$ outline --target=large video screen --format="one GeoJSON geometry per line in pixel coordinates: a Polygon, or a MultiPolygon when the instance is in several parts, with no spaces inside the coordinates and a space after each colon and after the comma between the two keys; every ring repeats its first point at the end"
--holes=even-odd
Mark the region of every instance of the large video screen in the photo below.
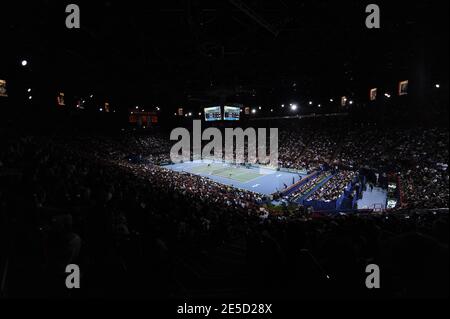
{"type": "Polygon", "coordinates": [[[216,106],[214,107],[206,108],[204,109],[205,119],[207,121],[220,121],[222,117],[221,111],[221,107],[220,106],[216,106]]]}
{"type": "Polygon", "coordinates": [[[225,106],[224,109],[224,120],[232,121],[236,121],[240,119],[240,107],[225,106]]]}

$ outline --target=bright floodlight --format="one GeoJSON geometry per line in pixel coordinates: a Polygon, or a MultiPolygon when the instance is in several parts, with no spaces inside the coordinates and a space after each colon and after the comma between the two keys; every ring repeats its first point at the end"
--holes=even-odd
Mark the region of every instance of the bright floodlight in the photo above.
{"type": "Polygon", "coordinates": [[[330,99],[330,102],[334,102],[334,100],[332,99],[330,99]]]}
{"type": "Polygon", "coordinates": [[[297,111],[298,106],[296,104],[292,104],[291,106],[291,110],[295,111],[296,109],[297,111]]]}
{"type": "Polygon", "coordinates": [[[280,106],[283,108],[286,106],[283,104],[280,106]]]}
{"type": "Polygon", "coordinates": [[[436,89],[437,88],[440,88],[440,84],[435,84],[436,89]]]}
{"type": "Polygon", "coordinates": [[[29,96],[29,100],[33,99],[32,98],[32,96],[29,96]]]}
{"type": "Polygon", "coordinates": [[[31,88],[28,88],[27,92],[30,93],[31,92],[31,88]]]}
{"type": "Polygon", "coordinates": [[[252,114],[255,114],[256,113],[256,109],[252,109],[252,114]]]}
{"type": "Polygon", "coordinates": [[[314,103],[311,101],[309,101],[309,105],[312,105],[314,103]]]}
{"type": "Polygon", "coordinates": [[[353,101],[349,101],[349,103],[351,106],[354,102],[353,101]]]}
{"type": "Polygon", "coordinates": [[[28,61],[26,60],[22,60],[21,63],[22,67],[23,65],[24,67],[28,65],[28,61]]]}

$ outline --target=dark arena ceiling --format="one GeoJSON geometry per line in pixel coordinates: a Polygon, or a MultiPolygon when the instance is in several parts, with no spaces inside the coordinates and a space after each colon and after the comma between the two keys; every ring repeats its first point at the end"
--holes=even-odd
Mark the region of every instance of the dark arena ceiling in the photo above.
{"type": "Polygon", "coordinates": [[[98,92],[126,108],[135,103],[156,103],[173,107],[188,104],[201,106],[218,102],[230,101],[244,103],[278,103],[284,99],[352,94],[366,94],[370,85],[395,81],[421,71],[434,78],[448,77],[448,2],[441,2],[440,8],[431,1],[382,1],[378,3],[382,9],[382,25],[380,30],[370,30],[365,27],[367,1],[304,1],[284,0],[262,1],[203,1],[199,0],[137,1],[78,1],[81,11],[81,30],[67,30],[64,24],[66,3],[39,0],[26,3],[17,1],[2,5],[0,14],[1,38],[1,56],[0,65],[10,78],[18,78],[14,64],[25,56],[30,62],[33,81],[43,83],[80,95],[93,91],[98,92]]]}

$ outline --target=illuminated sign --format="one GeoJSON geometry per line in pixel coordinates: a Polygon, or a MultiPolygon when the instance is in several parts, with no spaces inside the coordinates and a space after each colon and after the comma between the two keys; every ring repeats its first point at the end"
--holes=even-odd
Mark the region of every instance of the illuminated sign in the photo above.
{"type": "Polygon", "coordinates": [[[403,81],[402,80],[399,84],[399,96],[407,95],[408,93],[408,91],[409,81],[407,80],[403,81]]]}
{"type": "Polygon", "coordinates": [[[374,88],[370,90],[370,101],[375,101],[377,98],[377,88],[374,88]]]}
{"type": "Polygon", "coordinates": [[[57,104],[60,106],[65,106],[65,98],[64,100],[65,96],[64,93],[60,92],[57,97],[57,104]]]}
{"type": "Polygon", "coordinates": [[[4,80],[0,80],[0,97],[8,97],[6,87],[6,81],[4,80]]]}

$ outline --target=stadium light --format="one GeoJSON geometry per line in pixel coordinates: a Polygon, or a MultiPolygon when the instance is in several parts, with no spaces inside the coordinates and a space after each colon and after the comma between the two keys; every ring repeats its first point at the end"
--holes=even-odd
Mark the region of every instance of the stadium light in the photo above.
{"type": "Polygon", "coordinates": [[[137,105],[136,107],[137,111],[139,108],[137,105]]]}
{"type": "Polygon", "coordinates": [[[388,98],[392,97],[391,96],[390,94],[386,93],[385,92],[385,97],[388,98]]]}
{"type": "Polygon", "coordinates": [[[294,111],[296,111],[298,107],[296,104],[292,104],[291,106],[291,110],[294,111]]]}
{"type": "Polygon", "coordinates": [[[29,96],[29,100],[32,100],[32,96],[29,96]]]}
{"type": "Polygon", "coordinates": [[[275,110],[272,109],[269,111],[273,112],[275,110]]]}
{"type": "Polygon", "coordinates": [[[252,114],[256,114],[256,109],[252,109],[252,114]]]}
{"type": "Polygon", "coordinates": [[[318,106],[320,109],[322,105],[320,104],[318,104],[318,106]]]}
{"type": "Polygon", "coordinates": [[[100,108],[99,111],[102,112],[103,112],[103,108],[100,108]]]}
{"type": "Polygon", "coordinates": [[[348,102],[350,103],[348,104],[353,105],[354,102],[352,100],[348,102]]]}
{"type": "Polygon", "coordinates": [[[283,104],[280,106],[283,108],[286,106],[283,104]]]}
{"type": "Polygon", "coordinates": [[[439,88],[438,89],[440,88],[440,84],[435,84],[435,88],[439,88]]]}
{"type": "Polygon", "coordinates": [[[30,88],[28,88],[27,92],[30,93],[32,89],[30,88]]]}
{"type": "Polygon", "coordinates": [[[201,116],[203,114],[200,112],[199,111],[198,116],[201,116]]]}
{"type": "Polygon", "coordinates": [[[330,102],[333,103],[335,101],[332,99],[330,99],[330,102]]]}
{"type": "Polygon", "coordinates": [[[22,66],[24,67],[28,65],[28,61],[26,60],[22,60],[21,63],[22,66]]]}
{"type": "Polygon", "coordinates": [[[259,106],[259,110],[263,109],[261,108],[263,107],[259,106]]]}
{"type": "Polygon", "coordinates": [[[309,105],[313,105],[313,102],[311,101],[309,101],[309,105]]]}

